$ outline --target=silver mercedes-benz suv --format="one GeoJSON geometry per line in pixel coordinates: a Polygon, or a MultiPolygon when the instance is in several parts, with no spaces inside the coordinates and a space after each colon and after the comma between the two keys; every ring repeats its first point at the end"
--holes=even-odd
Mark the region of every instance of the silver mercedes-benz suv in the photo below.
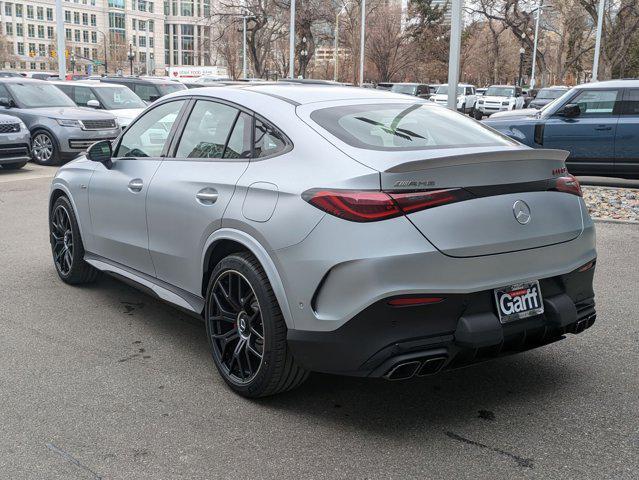
{"type": "Polygon", "coordinates": [[[0,112],[18,118],[24,122],[31,133],[31,147],[32,159],[37,163],[44,165],[56,165],[62,162],[76,157],[97,141],[106,139],[114,140],[120,132],[120,128],[113,114],[77,107],[74,102],[53,85],[45,81],[21,78],[0,78],[0,112]]]}
{"type": "Polygon", "coordinates": [[[169,95],[152,104],[114,143],[98,142],[82,157],[61,168],[52,182],[49,215],[53,261],[60,278],[71,285],[95,280],[104,270],[205,319],[213,361],[227,384],[244,396],[264,396],[299,386],[310,371],[399,379],[436,373],[441,370],[543,345],[589,328],[595,320],[593,277],[596,257],[594,228],[576,179],[565,171],[565,151],[530,149],[469,118],[426,101],[394,93],[348,87],[292,85],[281,84],[196,89],[169,95]]]}

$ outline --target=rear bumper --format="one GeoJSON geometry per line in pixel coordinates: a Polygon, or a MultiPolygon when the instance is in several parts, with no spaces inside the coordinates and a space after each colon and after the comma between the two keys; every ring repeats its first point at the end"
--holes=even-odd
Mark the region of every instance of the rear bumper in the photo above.
{"type": "Polygon", "coordinates": [[[312,371],[358,376],[383,377],[394,379],[408,378],[416,374],[424,375],[542,346],[561,339],[568,333],[580,333],[595,322],[593,282],[594,267],[584,272],[577,271],[541,280],[540,285],[544,301],[545,312],[541,315],[502,325],[497,317],[492,290],[466,294],[441,295],[446,299],[438,304],[398,308],[389,306],[386,299],[374,303],[336,330],[323,332],[289,329],[288,342],[294,356],[301,365],[312,371]]]}

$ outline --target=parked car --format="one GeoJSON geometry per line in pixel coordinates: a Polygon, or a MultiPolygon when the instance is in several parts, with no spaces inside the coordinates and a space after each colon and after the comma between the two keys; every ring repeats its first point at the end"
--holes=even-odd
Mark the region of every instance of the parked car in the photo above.
{"type": "Polygon", "coordinates": [[[0,169],[5,170],[12,170],[19,169],[25,166],[30,157],[30,135],[29,131],[25,125],[20,119],[10,115],[0,114],[0,169]]]}
{"type": "Polygon", "coordinates": [[[24,76],[17,72],[5,71],[0,71],[0,78],[24,78],[24,76]]]}
{"type": "Polygon", "coordinates": [[[431,94],[429,89],[429,85],[425,84],[415,83],[394,83],[390,89],[391,92],[405,94],[418,97],[427,99],[431,97],[431,94]]]}
{"type": "Polygon", "coordinates": [[[530,103],[536,96],[539,90],[535,89],[522,90],[522,95],[524,99],[524,106],[521,108],[527,108],[530,103]]]}
{"type": "MultiPolygon", "coordinates": [[[[457,88],[457,110],[464,113],[473,114],[477,101],[477,99],[474,86],[467,84],[459,84],[457,88]]],[[[448,85],[444,84],[439,86],[435,94],[429,100],[441,105],[446,106],[448,101],[448,85]]]]}
{"type": "Polygon", "coordinates": [[[639,80],[615,80],[611,81],[584,84],[573,88],[538,111],[528,109],[521,111],[521,115],[513,116],[503,116],[499,113],[484,122],[490,126],[526,145],[536,148],[558,148],[571,151],[566,165],[573,175],[603,175],[635,178],[639,176],[639,80]]]}
{"type": "Polygon", "coordinates": [[[86,157],[58,170],[50,192],[50,235],[54,266],[63,282],[78,284],[96,280],[99,271],[107,271],[204,318],[213,361],[223,379],[234,391],[251,398],[294,389],[313,371],[396,380],[425,375],[488,358],[547,344],[587,329],[595,320],[592,280],[596,258],[594,228],[577,181],[564,172],[566,151],[532,150],[468,118],[435,105],[403,95],[355,88],[273,84],[177,92],[160,100],[136,119],[116,142],[100,142],[91,147],[86,157]]]}
{"type": "Polygon", "coordinates": [[[489,116],[496,112],[521,109],[524,107],[524,99],[521,87],[516,86],[498,85],[494,85],[489,87],[483,97],[477,101],[477,106],[475,110],[475,118],[479,120],[485,116],[489,116]]]}
{"type": "Polygon", "coordinates": [[[551,87],[543,88],[538,91],[535,97],[531,100],[527,106],[529,108],[539,109],[543,107],[549,103],[553,100],[561,96],[567,92],[570,88],[563,86],[553,86],[551,87]]]}
{"type": "Polygon", "coordinates": [[[31,133],[31,149],[32,159],[37,163],[44,165],[56,165],[63,161],[74,158],[84,151],[93,143],[105,139],[114,140],[120,132],[120,128],[114,116],[106,112],[92,111],[78,107],[54,85],[45,81],[22,78],[0,78],[0,112],[21,119],[31,133]]]}
{"type": "Polygon", "coordinates": [[[81,107],[88,107],[103,110],[115,116],[122,129],[125,129],[131,122],[136,117],[147,107],[144,101],[128,88],[122,85],[88,81],[84,82],[59,82],[51,82],[70,98],[77,105],[81,107]]]}
{"type": "Polygon", "coordinates": [[[390,91],[394,83],[384,82],[380,82],[379,84],[378,82],[376,89],[390,91]]]}
{"type": "Polygon", "coordinates": [[[152,103],[165,95],[178,91],[187,89],[186,85],[168,78],[164,79],[152,77],[118,76],[106,76],[99,79],[100,82],[123,85],[130,89],[148,105],[152,103]]]}

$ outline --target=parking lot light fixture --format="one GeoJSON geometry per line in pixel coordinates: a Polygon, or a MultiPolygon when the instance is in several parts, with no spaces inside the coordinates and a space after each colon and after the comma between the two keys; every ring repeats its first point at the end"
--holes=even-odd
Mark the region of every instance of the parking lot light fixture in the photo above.
{"type": "Polygon", "coordinates": [[[462,17],[462,0],[452,0],[451,11],[451,24],[450,47],[449,59],[448,82],[448,97],[447,104],[448,108],[454,111],[457,109],[457,86],[459,82],[461,43],[462,17]]]}
{"type": "Polygon", "coordinates": [[[590,81],[596,82],[598,79],[598,72],[601,43],[603,22],[605,2],[605,0],[600,0],[598,8],[598,15],[596,37],[594,57],[593,61],[592,76],[592,80],[590,81]]]}

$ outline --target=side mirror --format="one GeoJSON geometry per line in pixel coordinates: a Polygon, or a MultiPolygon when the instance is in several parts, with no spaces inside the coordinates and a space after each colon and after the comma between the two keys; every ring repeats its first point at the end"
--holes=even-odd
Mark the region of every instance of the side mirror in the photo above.
{"type": "Polygon", "coordinates": [[[0,97],[0,106],[3,107],[7,108],[11,108],[15,106],[15,104],[11,98],[5,97],[0,97]]]}
{"type": "Polygon", "coordinates": [[[573,118],[578,116],[581,114],[581,110],[579,105],[577,104],[566,104],[560,113],[565,117],[569,118],[573,118]]]}
{"type": "Polygon", "coordinates": [[[92,99],[87,101],[87,107],[96,108],[96,109],[100,108],[101,105],[99,101],[94,99],[92,99]]]}
{"type": "Polygon", "coordinates": [[[95,143],[89,147],[87,153],[87,157],[89,160],[101,163],[108,169],[110,169],[112,165],[112,147],[111,142],[107,140],[103,140],[95,143]]]}

